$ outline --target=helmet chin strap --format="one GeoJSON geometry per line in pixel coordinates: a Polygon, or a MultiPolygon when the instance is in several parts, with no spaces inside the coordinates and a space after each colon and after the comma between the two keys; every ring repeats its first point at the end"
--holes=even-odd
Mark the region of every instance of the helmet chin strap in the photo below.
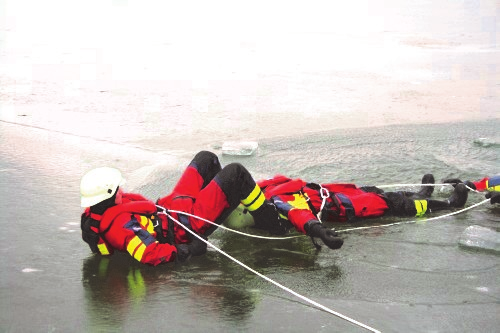
{"type": "MultiPolygon", "coordinates": [[[[117,201],[117,194],[119,190],[119,188],[114,194],[113,196],[90,207],[90,211],[93,213],[101,215],[109,208],[119,203],[115,202],[117,201]]],[[[120,202],[121,200],[121,194],[120,196],[120,202]]]]}

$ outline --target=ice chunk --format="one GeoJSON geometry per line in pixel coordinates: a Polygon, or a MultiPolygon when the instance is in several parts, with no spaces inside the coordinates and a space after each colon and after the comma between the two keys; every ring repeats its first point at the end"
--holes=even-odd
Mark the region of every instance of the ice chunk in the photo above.
{"type": "Polygon", "coordinates": [[[228,155],[245,156],[250,156],[256,151],[258,147],[258,143],[253,141],[230,141],[228,142],[224,142],[222,146],[222,154],[228,155]]]}
{"type": "Polygon", "coordinates": [[[498,138],[489,138],[481,137],[483,138],[478,138],[474,140],[474,144],[484,147],[500,147],[500,139],[498,138]]]}
{"type": "Polygon", "coordinates": [[[489,250],[496,251],[500,251],[500,233],[493,229],[476,225],[472,225],[465,229],[461,236],[459,240],[459,244],[463,246],[468,247],[479,249],[489,250]]]}

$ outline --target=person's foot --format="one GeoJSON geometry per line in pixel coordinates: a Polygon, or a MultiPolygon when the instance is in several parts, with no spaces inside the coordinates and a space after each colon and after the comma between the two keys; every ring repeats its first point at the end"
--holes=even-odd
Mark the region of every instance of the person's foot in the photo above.
{"type": "MultiPolygon", "coordinates": [[[[425,198],[427,198],[431,196],[434,190],[434,186],[422,186],[419,192],[417,193],[421,196],[425,198]]],[[[431,174],[425,174],[422,179],[422,184],[434,184],[435,182],[434,176],[431,174]]]]}
{"type": "Polygon", "coordinates": [[[463,207],[465,204],[467,200],[468,196],[468,190],[466,186],[462,183],[458,183],[455,187],[453,193],[449,199],[448,199],[450,206],[455,207],[463,207]]]}

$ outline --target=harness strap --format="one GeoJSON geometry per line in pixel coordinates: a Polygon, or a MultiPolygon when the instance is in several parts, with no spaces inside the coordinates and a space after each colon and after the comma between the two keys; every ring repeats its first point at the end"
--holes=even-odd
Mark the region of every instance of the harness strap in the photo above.
{"type": "Polygon", "coordinates": [[[329,190],[325,188],[320,184],[319,183],[320,189],[320,195],[322,199],[322,202],[319,213],[317,215],[319,221],[322,222],[321,219],[323,210],[325,206],[327,200],[330,196],[329,190]]]}
{"type": "Polygon", "coordinates": [[[170,216],[167,209],[161,206],[156,203],[157,209],[161,210],[162,215],[167,218],[167,226],[166,231],[163,227],[162,219],[156,213],[154,216],[155,218],[153,227],[156,233],[156,238],[159,243],[163,244],[167,243],[173,246],[174,242],[174,223],[170,216]],[[165,235],[166,232],[166,237],[165,235]]]}
{"type": "Polygon", "coordinates": [[[317,190],[322,200],[321,206],[318,212],[315,207],[312,204],[309,197],[305,196],[307,199],[308,204],[311,210],[320,222],[322,222],[321,218],[323,210],[327,202],[327,200],[330,196],[330,193],[328,189],[324,187],[320,184],[312,183],[307,183],[306,186],[314,190],[317,190]]]}

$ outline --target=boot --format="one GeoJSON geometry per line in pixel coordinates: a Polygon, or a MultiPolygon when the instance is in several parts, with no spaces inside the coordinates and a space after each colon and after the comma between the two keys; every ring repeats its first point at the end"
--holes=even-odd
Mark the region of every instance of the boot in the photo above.
{"type": "Polygon", "coordinates": [[[468,196],[468,190],[464,184],[463,183],[459,183],[455,186],[454,191],[448,200],[449,203],[451,207],[456,207],[454,208],[462,207],[464,206],[467,200],[468,196]]]}
{"type": "Polygon", "coordinates": [[[255,225],[256,228],[269,231],[272,235],[282,235],[286,233],[291,227],[291,223],[287,220],[282,218],[274,205],[266,201],[264,204],[254,211],[250,212],[254,219],[255,225]]]}
{"type": "MultiPolygon", "coordinates": [[[[429,198],[432,194],[434,190],[434,186],[422,186],[418,194],[420,196],[423,198],[429,198]]],[[[434,184],[435,182],[434,176],[431,174],[425,174],[422,179],[421,183],[424,184],[434,184]]]]}

